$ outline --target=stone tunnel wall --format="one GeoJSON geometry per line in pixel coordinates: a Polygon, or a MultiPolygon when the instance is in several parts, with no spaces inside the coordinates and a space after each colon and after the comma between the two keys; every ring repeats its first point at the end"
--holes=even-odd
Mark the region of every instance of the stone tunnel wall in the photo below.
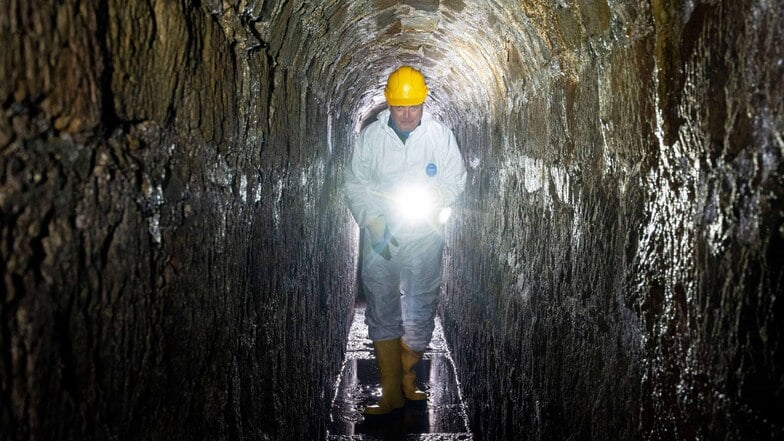
{"type": "Polygon", "coordinates": [[[546,45],[553,52],[551,61],[537,74],[517,79],[512,68],[504,79],[512,85],[498,113],[459,127],[460,140],[471,169],[462,222],[451,233],[442,314],[478,439],[784,439],[784,390],[782,379],[782,223],[784,103],[781,82],[784,77],[784,7],[781,1],[651,2],[533,2],[529,12],[547,30],[546,45]]]}
{"type": "MultiPolygon", "coordinates": [[[[263,40],[258,32],[269,6],[244,11],[203,1],[200,7],[171,1],[10,1],[3,4],[0,20],[0,258],[3,273],[0,308],[0,440],[181,439],[310,439],[322,430],[344,350],[355,286],[355,259],[347,250],[356,248],[355,230],[341,199],[338,179],[345,153],[330,151],[349,131],[337,131],[327,138],[329,109],[285,59],[298,51],[281,40],[263,40]]],[[[281,19],[278,30],[296,34],[299,30],[281,19]]]]}
{"type": "Polygon", "coordinates": [[[355,280],[356,231],[340,198],[340,176],[357,126],[378,105],[384,77],[402,62],[423,68],[431,90],[427,108],[454,127],[469,169],[469,184],[449,233],[442,315],[477,439],[762,439],[783,437],[784,393],[781,362],[782,220],[782,0],[569,0],[491,1],[433,0],[173,2],[164,0],[82,2],[9,0],[0,14],[0,260],[3,270],[0,328],[0,422],[4,439],[318,439],[343,352],[355,280]]]}

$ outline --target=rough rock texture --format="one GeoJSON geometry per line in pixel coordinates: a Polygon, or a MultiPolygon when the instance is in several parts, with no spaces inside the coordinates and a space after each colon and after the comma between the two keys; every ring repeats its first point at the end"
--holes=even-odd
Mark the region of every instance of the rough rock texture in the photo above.
{"type": "Polygon", "coordinates": [[[784,373],[782,363],[782,226],[784,105],[781,82],[784,71],[784,3],[760,1],[686,2],[568,2],[526,2],[534,28],[548,30],[524,46],[546,47],[543,61],[527,52],[519,57],[539,67],[530,75],[517,75],[521,69],[506,69],[498,112],[460,130],[465,154],[474,166],[462,223],[454,229],[443,314],[479,439],[609,439],[784,439],[784,373]]]}
{"type": "Polygon", "coordinates": [[[275,62],[278,53],[294,53],[294,48],[269,48],[234,7],[224,11],[166,1],[36,2],[21,0],[4,5],[0,18],[0,101],[3,105],[0,120],[0,264],[3,274],[0,310],[0,438],[12,440],[167,439],[308,439],[323,429],[346,340],[354,292],[355,260],[349,250],[356,247],[355,229],[342,203],[338,185],[345,149],[332,154],[327,105],[303,84],[291,65],[275,62]]]}
{"type": "Polygon", "coordinates": [[[357,129],[384,103],[381,91],[386,75],[403,62],[423,68],[432,91],[427,108],[454,128],[469,170],[468,188],[449,230],[442,315],[477,439],[784,439],[784,373],[781,343],[784,194],[784,0],[492,0],[242,1],[226,2],[7,0],[0,11],[0,164],[0,438],[9,440],[48,439],[320,439],[344,349],[354,294],[357,234],[340,195],[341,174],[357,129]]]}

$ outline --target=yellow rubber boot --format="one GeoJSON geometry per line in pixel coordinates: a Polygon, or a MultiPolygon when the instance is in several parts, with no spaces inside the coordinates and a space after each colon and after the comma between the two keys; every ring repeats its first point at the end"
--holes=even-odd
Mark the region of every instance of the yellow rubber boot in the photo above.
{"type": "Polygon", "coordinates": [[[413,367],[421,360],[423,353],[421,352],[414,351],[401,341],[400,343],[401,351],[402,373],[402,388],[405,398],[412,401],[422,401],[427,399],[427,394],[419,390],[415,387],[416,373],[413,371],[413,367]]]}
{"type": "Polygon", "coordinates": [[[400,339],[394,339],[392,340],[378,341],[374,342],[374,346],[376,358],[376,362],[380,372],[380,380],[382,392],[382,397],[377,405],[368,406],[363,413],[367,415],[385,415],[397,409],[404,407],[405,403],[401,389],[402,373],[400,339]]]}

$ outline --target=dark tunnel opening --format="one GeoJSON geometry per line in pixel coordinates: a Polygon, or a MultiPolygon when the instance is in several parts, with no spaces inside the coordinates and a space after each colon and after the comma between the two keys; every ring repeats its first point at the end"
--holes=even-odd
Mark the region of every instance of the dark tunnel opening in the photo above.
{"type": "Polygon", "coordinates": [[[468,173],[466,189],[449,224],[438,318],[462,392],[473,439],[678,439],[784,439],[784,373],[781,348],[784,157],[784,3],[780,0],[510,0],[223,1],[7,0],[0,15],[0,338],[0,439],[281,440],[324,439],[355,311],[359,234],[343,199],[343,173],[359,130],[384,104],[382,90],[388,74],[404,63],[422,69],[431,91],[425,107],[454,130],[468,173]]]}

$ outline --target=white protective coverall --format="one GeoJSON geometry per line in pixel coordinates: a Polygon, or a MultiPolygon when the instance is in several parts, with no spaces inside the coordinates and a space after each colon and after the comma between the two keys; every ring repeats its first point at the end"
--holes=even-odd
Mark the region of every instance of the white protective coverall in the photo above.
{"type": "Polygon", "coordinates": [[[442,273],[443,227],[436,219],[441,207],[450,207],[462,192],[466,181],[466,170],[454,136],[450,129],[425,112],[419,126],[412,131],[404,144],[389,124],[390,112],[387,108],[378,115],[378,119],[361,131],[355,146],[350,166],[345,173],[345,189],[349,207],[360,228],[366,228],[368,221],[378,216],[384,216],[390,231],[400,246],[390,245],[391,259],[387,260],[373,250],[369,240],[364,240],[362,264],[362,281],[365,288],[367,306],[365,314],[371,340],[378,341],[400,338],[412,350],[422,352],[428,345],[432,335],[442,273]],[[413,224],[401,219],[395,208],[395,195],[401,186],[413,184],[433,195],[433,216],[423,222],[413,224]]]}

